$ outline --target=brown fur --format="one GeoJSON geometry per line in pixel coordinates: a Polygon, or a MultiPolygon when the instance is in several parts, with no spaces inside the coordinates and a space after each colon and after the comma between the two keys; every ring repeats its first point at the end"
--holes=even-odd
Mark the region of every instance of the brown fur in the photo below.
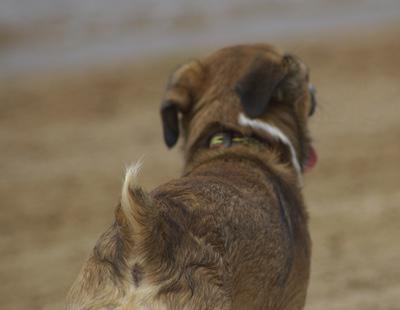
{"type": "Polygon", "coordinates": [[[295,57],[286,55],[271,46],[258,44],[225,48],[200,61],[192,62],[181,67],[170,78],[162,106],[162,116],[165,140],[168,146],[174,146],[183,128],[185,163],[184,176],[160,186],[147,194],[135,182],[136,168],[128,173],[123,187],[121,203],[116,210],[116,222],[100,239],[69,294],[67,309],[301,309],[304,305],[309,275],[311,245],[307,227],[307,217],[300,190],[298,176],[291,163],[287,146],[271,139],[266,132],[245,127],[238,123],[238,114],[244,112],[277,127],[287,136],[293,145],[299,162],[304,166],[310,144],[306,124],[311,101],[308,89],[308,75],[306,67],[295,57]],[[238,144],[228,148],[208,149],[208,141],[212,134],[222,130],[232,130],[247,135],[255,135],[270,142],[264,146],[253,146],[238,144]]]}

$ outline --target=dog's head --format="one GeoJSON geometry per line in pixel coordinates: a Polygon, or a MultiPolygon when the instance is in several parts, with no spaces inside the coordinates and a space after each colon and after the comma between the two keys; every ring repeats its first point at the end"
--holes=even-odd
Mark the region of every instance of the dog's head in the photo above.
{"type": "Polygon", "coordinates": [[[287,140],[292,147],[299,163],[299,168],[303,169],[315,162],[315,154],[310,142],[307,126],[307,120],[314,112],[316,104],[313,88],[309,81],[309,70],[297,57],[284,53],[269,45],[259,44],[255,45],[240,45],[222,49],[200,61],[192,61],[178,68],[170,77],[161,107],[161,112],[165,142],[168,147],[172,147],[177,143],[181,130],[185,140],[184,147],[187,157],[200,147],[206,146],[211,134],[219,130],[234,130],[246,135],[255,135],[262,139],[269,139],[271,134],[287,140]]]}

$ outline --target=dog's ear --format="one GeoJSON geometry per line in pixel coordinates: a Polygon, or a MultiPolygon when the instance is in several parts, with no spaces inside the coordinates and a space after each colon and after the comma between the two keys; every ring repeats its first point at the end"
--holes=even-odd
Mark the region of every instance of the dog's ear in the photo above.
{"type": "Polygon", "coordinates": [[[161,106],[161,115],[164,139],[166,144],[169,148],[173,147],[176,143],[179,137],[179,113],[188,113],[191,109],[194,99],[195,101],[203,78],[203,68],[198,61],[193,61],[179,67],[171,76],[168,83],[161,106]]]}
{"type": "Polygon", "coordinates": [[[275,89],[285,76],[286,72],[286,68],[281,63],[269,61],[266,59],[260,56],[253,61],[248,70],[235,86],[235,91],[239,97],[245,113],[250,117],[254,118],[259,117],[265,113],[267,106],[270,101],[275,89]]]}
{"type": "Polygon", "coordinates": [[[298,98],[302,97],[307,91],[311,98],[312,104],[316,104],[314,94],[315,90],[309,83],[309,71],[305,64],[301,61],[298,57],[291,54],[286,54],[284,57],[282,62],[287,72],[284,78],[280,83],[277,89],[278,100],[290,103],[294,103],[298,102],[298,98]]]}
{"type": "Polygon", "coordinates": [[[164,139],[165,143],[169,148],[173,147],[176,143],[178,139],[179,135],[179,128],[178,109],[175,103],[171,101],[163,101],[161,108],[161,113],[163,132],[164,139]]]}

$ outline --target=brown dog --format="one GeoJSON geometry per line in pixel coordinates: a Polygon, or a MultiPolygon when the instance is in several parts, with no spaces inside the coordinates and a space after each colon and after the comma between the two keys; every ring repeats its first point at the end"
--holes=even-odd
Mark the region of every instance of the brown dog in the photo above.
{"type": "Polygon", "coordinates": [[[294,56],[282,53],[273,47],[259,44],[225,48],[200,61],[194,61],[179,68],[170,78],[161,110],[165,142],[170,148],[177,142],[181,127],[184,139],[185,167],[183,177],[160,186],[148,194],[135,183],[136,168],[129,169],[123,186],[121,202],[115,213],[115,222],[100,239],[68,295],[67,309],[303,309],[309,277],[310,255],[310,240],[307,227],[307,217],[300,190],[303,170],[315,164],[316,155],[311,146],[306,124],[315,107],[313,90],[309,85],[307,68],[294,56]]]}

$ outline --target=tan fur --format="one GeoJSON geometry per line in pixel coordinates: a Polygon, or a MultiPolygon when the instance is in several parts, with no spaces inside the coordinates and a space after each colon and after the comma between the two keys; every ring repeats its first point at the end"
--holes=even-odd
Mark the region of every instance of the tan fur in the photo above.
{"type": "Polygon", "coordinates": [[[161,108],[165,141],[171,148],[182,134],[184,142],[185,166],[182,178],[168,182],[147,193],[136,182],[137,166],[128,170],[122,190],[121,201],[115,212],[115,222],[99,240],[93,252],[70,291],[66,309],[303,309],[309,276],[311,246],[307,228],[307,217],[300,190],[298,171],[293,163],[298,161],[303,167],[307,159],[310,141],[306,124],[310,107],[307,68],[296,57],[286,55],[272,46],[259,44],[238,46],[222,49],[200,61],[194,61],[180,67],[170,78],[161,108]],[[211,136],[221,130],[229,130],[246,135],[256,135],[259,139],[267,141],[265,145],[251,145],[239,144],[226,148],[210,149],[207,144],[211,136]],[[277,127],[288,140],[284,143],[266,131],[239,124],[239,115],[244,112],[256,115],[257,120],[277,127]],[[258,102],[263,106],[253,105],[258,102]]]}

